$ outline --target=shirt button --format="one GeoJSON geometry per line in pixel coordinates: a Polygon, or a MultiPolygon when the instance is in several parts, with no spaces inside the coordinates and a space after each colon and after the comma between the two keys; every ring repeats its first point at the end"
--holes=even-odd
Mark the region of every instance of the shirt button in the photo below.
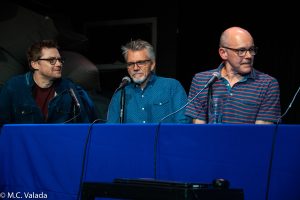
{"type": "Polygon", "coordinates": [[[142,98],[144,98],[144,95],[142,95],[142,98]]]}
{"type": "Polygon", "coordinates": [[[142,110],[145,110],[143,107],[142,110]]]}
{"type": "Polygon", "coordinates": [[[159,105],[162,105],[162,103],[159,103],[159,105]]]}
{"type": "Polygon", "coordinates": [[[229,86],[229,84],[226,85],[229,86]]]}
{"type": "Polygon", "coordinates": [[[142,123],[146,123],[146,121],[142,121],[142,123]]]}
{"type": "Polygon", "coordinates": [[[230,96],[233,96],[233,93],[230,93],[230,96]]]}

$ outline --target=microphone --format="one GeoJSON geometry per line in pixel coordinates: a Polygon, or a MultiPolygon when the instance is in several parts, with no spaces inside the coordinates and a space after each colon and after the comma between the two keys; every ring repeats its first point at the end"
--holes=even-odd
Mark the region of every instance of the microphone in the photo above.
{"type": "Polygon", "coordinates": [[[221,76],[222,75],[218,72],[213,72],[212,76],[201,90],[191,99],[184,105],[175,111],[167,115],[161,119],[160,120],[159,122],[161,123],[163,121],[167,118],[175,114],[183,109],[191,103],[204,89],[210,86],[216,82],[221,76]]]}
{"type": "Polygon", "coordinates": [[[208,81],[204,87],[204,89],[210,86],[215,83],[219,78],[220,80],[221,74],[218,72],[213,72],[212,76],[208,81]]]}
{"type": "Polygon", "coordinates": [[[121,93],[120,106],[120,123],[124,123],[124,119],[125,107],[125,90],[123,88],[132,81],[131,80],[128,76],[125,76],[125,78],[124,76],[120,85],[117,90],[122,89],[121,93]]]}
{"type": "Polygon", "coordinates": [[[117,89],[118,90],[124,87],[131,82],[131,79],[127,76],[126,76],[122,78],[122,81],[117,89]]]}
{"type": "Polygon", "coordinates": [[[81,111],[80,112],[81,107],[80,109],[80,104],[77,97],[76,96],[76,95],[73,89],[71,88],[70,87],[69,92],[70,94],[72,99],[75,104],[75,106],[73,106],[74,110],[74,116],[68,120],[63,123],[67,123],[73,120],[78,116],[79,116],[79,115],[81,111]],[[76,106],[78,108],[78,112],[76,112],[77,108],[76,110],[76,106]]]}
{"type": "Polygon", "coordinates": [[[73,89],[71,87],[69,91],[72,98],[75,103],[75,105],[79,108],[80,108],[80,104],[77,98],[73,89]]]}

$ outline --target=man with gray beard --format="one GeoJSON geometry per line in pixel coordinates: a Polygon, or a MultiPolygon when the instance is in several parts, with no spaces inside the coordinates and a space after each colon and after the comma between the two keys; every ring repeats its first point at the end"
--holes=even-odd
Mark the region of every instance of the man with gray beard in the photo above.
{"type": "Polygon", "coordinates": [[[124,118],[123,123],[156,123],[160,122],[171,123],[187,123],[191,120],[184,115],[184,109],[180,109],[187,103],[187,96],[185,91],[180,82],[174,79],[161,77],[157,76],[154,71],[156,66],[155,54],[152,45],[145,41],[138,39],[140,40],[135,40],[128,43],[122,47],[122,53],[126,62],[128,73],[132,80],[132,82],[128,84],[123,88],[116,91],[111,100],[108,111],[107,123],[120,123],[120,117],[121,107],[120,103],[122,90],[125,90],[124,118]],[[167,117],[165,117],[173,112],[177,112],[167,117]]]}

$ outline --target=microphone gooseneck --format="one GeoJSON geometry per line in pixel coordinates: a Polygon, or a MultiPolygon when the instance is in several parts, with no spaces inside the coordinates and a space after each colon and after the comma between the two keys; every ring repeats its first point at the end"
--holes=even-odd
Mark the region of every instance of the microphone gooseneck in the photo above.
{"type": "Polygon", "coordinates": [[[68,90],[71,97],[74,103],[73,108],[73,117],[64,122],[64,123],[68,123],[72,121],[73,120],[74,120],[80,115],[81,111],[81,109],[79,101],[73,89],[71,88],[68,90]]]}
{"type": "Polygon", "coordinates": [[[213,72],[212,76],[208,81],[204,87],[204,89],[210,86],[215,83],[219,78],[220,80],[221,74],[218,72],[213,72]]]}
{"type": "Polygon", "coordinates": [[[123,87],[121,90],[120,108],[120,123],[124,123],[125,106],[125,91],[123,87]]]}
{"type": "Polygon", "coordinates": [[[77,97],[76,96],[74,91],[71,87],[69,91],[72,98],[75,104],[78,108],[80,108],[80,104],[77,97]]]}

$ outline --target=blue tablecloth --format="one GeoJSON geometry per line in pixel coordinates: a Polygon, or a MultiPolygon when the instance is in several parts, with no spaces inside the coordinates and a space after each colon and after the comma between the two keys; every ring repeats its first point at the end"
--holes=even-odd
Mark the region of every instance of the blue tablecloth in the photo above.
{"type": "Polygon", "coordinates": [[[87,148],[83,181],[94,182],[110,182],[116,178],[156,178],[162,180],[208,183],[217,178],[224,178],[230,181],[230,188],[240,188],[244,190],[245,200],[265,200],[273,137],[276,131],[276,140],[269,194],[271,200],[283,199],[300,200],[300,191],[297,186],[300,179],[300,125],[279,125],[277,130],[274,125],[198,125],[154,124],[142,125],[138,124],[116,125],[96,124],[92,126],[88,124],[58,124],[54,125],[6,125],[1,128],[0,141],[0,198],[16,195],[25,198],[39,195],[45,199],[54,199],[73,200],[77,198],[82,170],[85,145],[90,132],[87,148]]]}

